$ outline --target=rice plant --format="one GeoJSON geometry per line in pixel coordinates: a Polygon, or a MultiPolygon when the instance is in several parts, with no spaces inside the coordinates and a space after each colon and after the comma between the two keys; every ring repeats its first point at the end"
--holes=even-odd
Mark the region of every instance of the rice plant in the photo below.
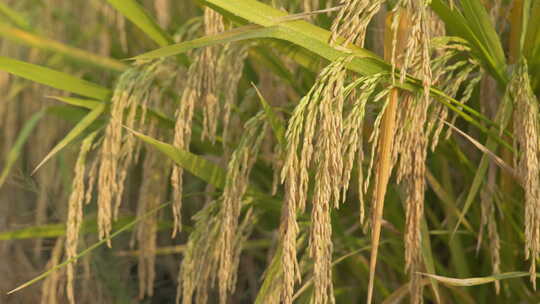
{"type": "Polygon", "coordinates": [[[538,102],[540,95],[540,2],[531,0],[185,0],[93,0],[89,1],[33,0],[4,0],[0,5],[0,158],[0,274],[0,303],[220,303],[314,303],[539,303],[536,266],[540,251],[540,151],[538,102]]]}

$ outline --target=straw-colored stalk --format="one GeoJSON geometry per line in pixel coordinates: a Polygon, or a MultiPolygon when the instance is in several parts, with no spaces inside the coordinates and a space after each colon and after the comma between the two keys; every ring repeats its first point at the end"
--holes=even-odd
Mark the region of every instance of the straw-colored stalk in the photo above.
{"type": "MultiPolygon", "coordinates": [[[[393,164],[392,165],[393,145],[399,93],[398,88],[393,88],[390,92],[387,103],[383,109],[383,114],[378,136],[376,167],[373,195],[371,242],[372,242],[367,301],[368,304],[372,302],[375,273],[383,214],[385,196],[393,164]]],[[[387,18],[387,24],[385,34],[385,57],[387,60],[391,59],[395,62],[393,58],[395,53],[402,54],[406,46],[406,40],[410,21],[405,12],[400,12],[397,23],[394,20],[394,14],[390,14],[387,18]],[[398,28],[394,30],[394,23],[398,24],[398,28]]]]}
{"type": "Polygon", "coordinates": [[[421,278],[418,272],[422,271],[423,264],[422,255],[421,227],[423,219],[424,207],[426,156],[427,156],[428,134],[426,129],[428,112],[430,105],[430,90],[432,82],[430,51],[430,42],[431,36],[429,27],[430,23],[426,3],[402,1],[402,7],[410,13],[410,21],[412,25],[408,36],[406,57],[403,69],[409,69],[409,73],[422,80],[424,91],[415,95],[407,95],[402,101],[398,114],[397,120],[400,127],[396,133],[394,145],[394,163],[399,159],[397,170],[397,183],[404,182],[406,198],[405,202],[406,216],[405,239],[405,269],[409,272],[411,279],[410,287],[411,295],[411,303],[423,303],[421,278]]]}

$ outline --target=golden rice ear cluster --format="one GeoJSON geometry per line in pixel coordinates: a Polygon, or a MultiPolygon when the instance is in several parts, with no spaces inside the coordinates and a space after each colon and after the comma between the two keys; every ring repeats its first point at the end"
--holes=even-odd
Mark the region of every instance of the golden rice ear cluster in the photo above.
{"type": "Polygon", "coordinates": [[[527,64],[523,59],[518,65],[508,86],[507,93],[514,106],[514,140],[518,150],[515,160],[520,181],[525,193],[525,257],[531,261],[530,272],[530,278],[534,288],[536,288],[536,261],[538,257],[540,249],[540,203],[539,150],[538,101],[531,88],[530,80],[528,76],[528,68],[527,64]]]}
{"type": "MultiPolygon", "coordinates": [[[[245,60],[249,46],[242,46],[226,44],[224,48],[218,47],[207,47],[197,54],[187,73],[187,81],[180,100],[180,104],[175,115],[176,121],[173,144],[176,147],[188,151],[191,140],[191,131],[196,101],[202,99],[203,123],[202,138],[207,138],[214,143],[216,139],[219,120],[223,120],[223,133],[222,142],[225,148],[227,141],[231,111],[237,98],[237,87],[242,75],[245,60]],[[219,100],[223,98],[223,106],[219,100]]],[[[173,187],[173,202],[172,206],[174,219],[173,238],[181,228],[181,217],[183,170],[180,166],[173,166],[173,171],[171,177],[171,183],[173,187]]],[[[214,35],[224,30],[223,17],[209,8],[205,8],[204,22],[205,34],[214,35]]]]}
{"type": "Polygon", "coordinates": [[[285,161],[282,172],[282,181],[286,181],[286,214],[282,218],[282,224],[281,231],[284,250],[282,263],[284,267],[284,302],[292,303],[295,281],[301,279],[296,256],[296,242],[298,231],[296,220],[297,211],[303,212],[306,205],[309,180],[309,169],[314,168],[316,172],[317,180],[323,178],[326,183],[323,189],[319,189],[314,197],[313,215],[317,217],[317,224],[313,218],[313,229],[310,244],[313,244],[310,251],[315,262],[314,284],[317,294],[313,296],[326,303],[329,297],[333,300],[331,281],[328,277],[328,266],[331,262],[332,243],[330,238],[331,234],[331,226],[328,217],[322,213],[330,213],[329,200],[334,199],[334,206],[339,203],[340,186],[342,169],[341,150],[341,141],[343,94],[343,78],[344,68],[341,60],[331,64],[322,71],[311,90],[300,102],[296,107],[286,132],[287,146],[285,161]],[[314,146],[320,139],[323,146],[315,152],[314,146]],[[322,131],[325,136],[318,137],[322,131]]]}
{"type": "MultiPolygon", "coordinates": [[[[433,39],[432,43],[434,52],[436,52],[438,56],[433,59],[431,64],[434,77],[433,81],[433,85],[441,89],[450,97],[457,98],[460,88],[464,88],[459,97],[459,102],[463,104],[471,99],[473,91],[485,74],[478,61],[469,55],[471,49],[467,42],[457,37],[438,37],[433,39]]],[[[427,127],[431,137],[431,149],[434,151],[438,143],[445,124],[444,121],[449,117],[449,111],[447,107],[439,103],[434,103],[430,108],[429,120],[427,127]]],[[[452,129],[448,128],[444,139],[448,139],[452,133],[452,129]]],[[[457,115],[453,115],[449,122],[454,125],[457,115]]]]}
{"type": "MultiPolygon", "coordinates": [[[[201,95],[203,107],[203,127],[202,138],[208,138],[212,143],[216,141],[217,128],[217,124],[219,120],[220,110],[218,91],[218,83],[219,71],[217,66],[221,50],[219,46],[203,48],[201,56],[203,64],[198,72],[201,73],[202,80],[200,84],[201,95]]],[[[204,10],[204,26],[206,35],[214,35],[224,31],[223,17],[219,13],[207,7],[204,10]]]]}
{"type": "Polygon", "coordinates": [[[332,32],[330,40],[333,45],[340,44],[346,46],[351,43],[363,47],[368,25],[375,14],[379,11],[381,4],[385,4],[385,0],[347,0],[341,5],[345,5],[339,12],[331,27],[331,32],[332,32]],[[341,39],[345,39],[342,42],[341,39]]]}
{"type": "Polygon", "coordinates": [[[239,220],[241,212],[243,197],[248,189],[250,172],[257,159],[261,144],[267,133],[268,126],[265,120],[264,112],[261,112],[254,117],[246,122],[245,131],[240,142],[235,150],[232,154],[227,169],[227,177],[223,194],[220,200],[221,204],[220,214],[222,226],[220,230],[218,238],[219,258],[219,268],[218,273],[220,298],[222,303],[225,303],[228,294],[234,291],[236,280],[236,270],[238,262],[235,259],[235,253],[239,229],[239,220]]]}
{"type": "MultiPolygon", "coordinates": [[[[314,291],[312,299],[315,303],[334,303],[331,266],[333,248],[331,236],[332,232],[330,217],[331,207],[337,208],[348,187],[351,171],[361,145],[362,123],[365,112],[365,102],[374,91],[378,76],[361,79],[364,83],[361,87],[365,89],[357,100],[352,93],[353,111],[344,114],[346,65],[355,57],[345,56],[333,62],[320,73],[312,88],[296,107],[286,132],[287,144],[281,178],[285,185],[285,202],[280,228],[283,250],[282,256],[283,274],[283,283],[282,300],[286,303],[292,303],[293,299],[295,283],[302,279],[297,259],[296,243],[298,235],[297,212],[304,212],[307,200],[307,191],[310,183],[309,170],[315,170],[314,190],[312,201],[311,217],[312,221],[308,251],[314,263],[313,273],[314,291]],[[346,142],[342,141],[345,135],[349,136],[346,142]]],[[[382,2],[370,3],[363,1],[348,1],[340,11],[332,26],[331,44],[342,49],[352,42],[363,43],[367,25],[380,6],[382,2]]],[[[360,165],[363,158],[361,151],[358,157],[360,165]]],[[[357,86],[363,83],[357,82],[357,86]]]]}
{"type": "MultiPolygon", "coordinates": [[[[138,147],[135,140],[131,134],[124,130],[124,126],[130,128],[135,128],[144,121],[146,104],[152,91],[151,86],[155,77],[156,70],[161,63],[159,61],[145,66],[130,69],[121,76],[116,87],[111,101],[110,120],[104,132],[104,138],[100,152],[100,158],[99,171],[97,179],[99,195],[97,199],[98,209],[98,219],[99,235],[101,239],[109,238],[112,225],[113,215],[116,219],[122,199],[125,179],[132,162],[138,158],[138,147]]],[[[111,245],[110,240],[107,245],[111,245]]]]}
{"type": "Polygon", "coordinates": [[[205,303],[210,289],[215,284],[210,282],[218,281],[218,286],[220,303],[227,304],[227,299],[235,291],[237,272],[241,250],[255,223],[256,219],[251,210],[247,211],[242,222],[240,220],[245,195],[248,190],[250,172],[257,159],[262,141],[266,137],[268,128],[264,112],[260,112],[246,123],[244,127],[244,135],[233,152],[228,165],[225,185],[223,193],[219,199],[211,202],[194,217],[196,228],[190,235],[185,256],[179,274],[179,281],[177,303],[181,297],[183,303],[205,303]]]}
{"type": "MultiPolygon", "coordinates": [[[[409,272],[411,279],[410,287],[411,295],[411,303],[423,303],[422,286],[419,273],[423,267],[421,231],[421,227],[424,216],[425,177],[428,136],[426,128],[427,122],[428,110],[431,104],[430,91],[433,82],[431,66],[431,50],[430,45],[431,35],[429,27],[431,23],[427,3],[423,1],[410,1],[406,0],[398,2],[396,18],[410,18],[411,27],[406,38],[406,50],[402,57],[401,76],[402,82],[407,72],[421,80],[424,88],[423,92],[418,94],[403,94],[396,119],[399,126],[395,135],[393,154],[393,162],[396,163],[397,180],[399,184],[402,180],[405,191],[405,207],[406,211],[405,228],[405,270],[409,272]]],[[[394,26],[400,22],[394,22],[394,26]]],[[[394,35],[398,32],[396,28],[394,35]]]]}

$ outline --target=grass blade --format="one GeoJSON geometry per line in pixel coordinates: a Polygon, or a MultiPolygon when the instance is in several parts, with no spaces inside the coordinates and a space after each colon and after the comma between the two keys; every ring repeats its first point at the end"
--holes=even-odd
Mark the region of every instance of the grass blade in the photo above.
{"type": "Polygon", "coordinates": [[[135,131],[128,128],[126,128],[136,136],[145,142],[156,148],[167,156],[177,164],[186,170],[210,184],[220,189],[223,189],[225,185],[226,175],[224,169],[201,157],[183,150],[178,149],[171,145],[160,141],[135,131]]]}
{"type": "Polygon", "coordinates": [[[120,234],[132,228],[136,224],[141,221],[154,214],[165,207],[171,203],[167,202],[147,212],[142,216],[137,218],[131,222],[127,224],[113,233],[108,237],[96,243],[84,250],[74,257],[63,262],[53,267],[47,271],[27,282],[8,292],[7,294],[11,294],[21,290],[45,278],[54,272],[86,255],[97,248],[106,243],[120,234]]]}
{"type": "Polygon", "coordinates": [[[491,21],[491,19],[483,4],[478,0],[463,0],[461,1],[464,17],[472,31],[481,43],[482,49],[487,50],[486,56],[489,56],[497,76],[504,78],[506,78],[506,59],[501,42],[491,21]]]}
{"type": "Polygon", "coordinates": [[[259,99],[262,105],[268,120],[269,121],[279,145],[285,148],[285,128],[283,124],[276,115],[272,108],[268,103],[257,87],[252,82],[252,85],[259,97],[259,99]]]}
{"type": "Polygon", "coordinates": [[[2,56],[0,56],[0,70],[2,70],[21,77],[58,89],[101,100],[105,100],[109,98],[111,94],[110,90],[93,83],[80,79],[65,73],[37,65],[17,60],[2,56]]]}
{"type": "Polygon", "coordinates": [[[4,184],[8,176],[11,169],[19,157],[22,151],[24,145],[35,128],[37,124],[44,115],[46,111],[41,111],[36,113],[26,122],[13,146],[7,155],[2,173],[0,175],[0,187],[4,184]]]}
{"type": "Polygon", "coordinates": [[[278,27],[263,27],[256,25],[249,25],[247,26],[239,27],[232,30],[221,33],[215,35],[207,36],[193,40],[167,46],[133,57],[134,60],[149,60],[182,54],[190,50],[213,45],[258,38],[265,38],[274,36],[273,32],[277,31],[278,27]]]}
{"type": "Polygon", "coordinates": [[[468,41],[472,47],[473,53],[491,73],[496,78],[498,82],[504,86],[508,81],[506,74],[506,63],[504,53],[500,41],[497,36],[484,8],[477,0],[471,0],[461,1],[464,7],[465,16],[460,13],[456,8],[452,9],[442,0],[431,0],[431,7],[436,14],[443,20],[451,34],[458,36],[468,41]],[[479,18],[483,20],[471,20],[471,18],[479,18]],[[489,28],[480,28],[484,25],[489,28]]]}
{"type": "Polygon", "coordinates": [[[172,43],[173,39],[165,32],[145,10],[137,1],[133,0],[106,0],[123,15],[132,22],[138,27],[160,46],[164,46],[172,43]]]}
{"type": "Polygon", "coordinates": [[[26,30],[30,29],[30,25],[26,18],[20,14],[16,11],[12,9],[7,5],[3,3],[0,2],[0,14],[1,14],[7,17],[12,23],[21,28],[26,30]]]}
{"type": "Polygon", "coordinates": [[[86,108],[91,110],[96,108],[103,104],[104,103],[99,101],[86,99],[72,97],[56,96],[48,96],[48,97],[68,104],[80,107],[86,108]]]}
{"type": "Polygon", "coordinates": [[[48,51],[62,55],[80,62],[88,63],[97,67],[103,68],[117,72],[121,72],[127,69],[128,65],[114,59],[97,55],[93,53],[66,45],[57,41],[42,37],[26,31],[10,26],[6,24],[0,23],[0,36],[13,41],[17,42],[36,48],[48,51]]]}
{"type": "Polygon", "coordinates": [[[33,171],[32,175],[43,165],[51,158],[62,149],[69,144],[90,126],[94,121],[101,116],[105,109],[105,104],[103,103],[96,107],[77,124],[45,157],[36,167],[33,171]]]}

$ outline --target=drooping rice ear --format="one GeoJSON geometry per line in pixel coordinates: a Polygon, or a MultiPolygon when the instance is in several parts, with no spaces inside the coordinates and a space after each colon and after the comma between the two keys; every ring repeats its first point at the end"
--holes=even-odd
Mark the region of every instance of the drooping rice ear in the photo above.
{"type": "Polygon", "coordinates": [[[221,208],[219,213],[221,225],[218,237],[219,264],[218,271],[220,302],[226,303],[227,296],[235,290],[235,281],[238,263],[235,259],[237,256],[235,246],[240,230],[239,221],[243,199],[249,184],[249,177],[251,170],[257,159],[262,141],[266,137],[268,126],[264,117],[264,112],[261,112],[246,122],[246,123],[241,141],[235,149],[231,156],[227,170],[227,176],[224,191],[220,199],[221,203],[221,208]]]}
{"type": "MultiPolygon", "coordinates": [[[[174,131],[173,145],[180,149],[189,150],[189,144],[191,140],[192,124],[195,105],[195,102],[201,98],[200,86],[202,82],[200,70],[202,65],[204,64],[202,56],[196,56],[194,61],[188,71],[188,77],[180,101],[179,107],[176,111],[175,116],[176,121],[174,131]]],[[[171,176],[171,182],[173,190],[173,198],[172,206],[174,222],[172,236],[175,237],[176,233],[182,230],[181,217],[183,186],[183,168],[174,164],[171,176]]]]}
{"type": "MultiPolygon", "coordinates": [[[[68,204],[68,212],[66,230],[65,252],[66,258],[69,260],[73,258],[77,255],[77,250],[81,225],[83,220],[83,206],[86,194],[88,196],[87,187],[85,187],[86,165],[86,161],[88,153],[91,149],[94,139],[98,133],[94,132],[85,138],[81,146],[75,166],[75,175],[72,184],[72,188],[68,204]]],[[[74,285],[76,261],[66,266],[67,279],[66,292],[69,303],[75,304],[74,285]]]]}
{"type": "MultiPolygon", "coordinates": [[[[212,143],[215,142],[218,122],[221,109],[218,98],[218,80],[219,74],[218,63],[221,51],[221,47],[215,46],[202,49],[202,60],[203,64],[198,72],[201,73],[202,80],[200,84],[201,95],[203,107],[203,127],[202,138],[208,138],[212,143]]],[[[224,31],[223,17],[215,11],[205,6],[204,13],[204,26],[206,35],[214,35],[224,31]]]]}
{"type": "Polygon", "coordinates": [[[330,40],[332,45],[340,44],[346,46],[351,43],[363,47],[368,25],[375,14],[379,11],[380,7],[386,0],[348,0],[343,4],[343,8],[339,11],[338,15],[334,20],[331,28],[332,34],[330,40]],[[339,41],[339,39],[344,39],[343,41],[339,41]]]}
{"type": "MultiPolygon", "coordinates": [[[[487,227],[488,243],[489,251],[491,259],[491,266],[493,275],[501,274],[500,267],[501,260],[500,255],[500,240],[497,228],[497,219],[495,214],[496,186],[496,164],[491,163],[489,168],[487,181],[484,184],[481,193],[481,220],[478,241],[476,251],[478,253],[482,243],[485,227],[487,227]]],[[[499,294],[500,290],[500,282],[495,280],[494,284],[496,293],[499,294]]]]}
{"type": "MultiPolygon", "coordinates": [[[[100,159],[97,179],[99,195],[97,200],[98,208],[98,219],[99,235],[102,240],[110,235],[113,217],[116,218],[122,199],[127,172],[133,161],[137,159],[139,152],[139,146],[131,134],[124,131],[122,127],[135,128],[144,121],[146,104],[151,93],[151,86],[155,78],[156,69],[160,66],[161,62],[157,61],[148,65],[130,69],[121,76],[115,89],[111,102],[111,118],[105,130],[104,138],[99,155],[100,159]],[[137,120],[137,113],[139,108],[143,110],[137,120]]],[[[106,243],[111,246],[110,240],[106,243]]]]}
{"type": "Polygon", "coordinates": [[[531,261],[530,272],[530,278],[534,288],[536,288],[536,261],[538,257],[540,249],[540,178],[538,174],[539,170],[539,154],[540,150],[539,143],[538,108],[538,101],[531,88],[527,63],[522,59],[517,68],[508,86],[507,91],[508,97],[512,100],[514,107],[514,137],[518,151],[515,155],[515,160],[519,177],[519,181],[525,192],[525,257],[531,261]]]}
{"type": "MultiPolygon", "coordinates": [[[[62,284],[62,280],[65,273],[65,269],[59,269],[53,272],[45,278],[41,290],[42,295],[41,298],[41,304],[54,304],[59,303],[59,296],[62,284]]],[[[51,256],[46,266],[47,269],[51,269],[61,263],[62,254],[64,246],[64,237],[60,237],[56,239],[53,249],[52,248],[51,256]]]]}
{"type": "Polygon", "coordinates": [[[178,304],[206,303],[210,289],[217,276],[219,253],[216,245],[220,226],[217,214],[219,206],[218,201],[213,201],[209,203],[193,217],[195,224],[194,230],[190,233],[178,275],[178,282],[176,302],[178,304]]]}

